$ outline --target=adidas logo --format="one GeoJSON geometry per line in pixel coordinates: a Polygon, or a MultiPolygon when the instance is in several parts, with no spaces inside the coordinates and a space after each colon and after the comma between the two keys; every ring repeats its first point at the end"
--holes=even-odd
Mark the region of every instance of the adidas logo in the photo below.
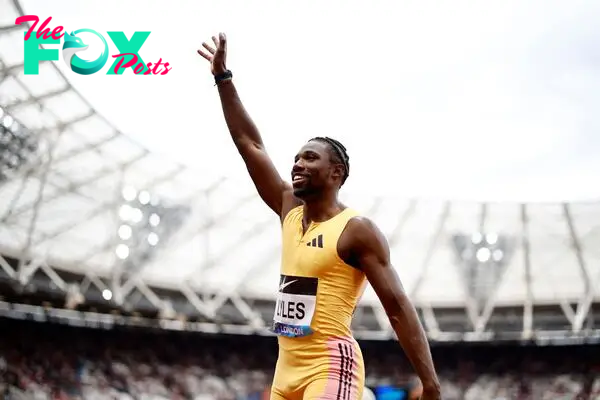
{"type": "Polygon", "coordinates": [[[309,242],[307,242],[307,246],[310,247],[314,247],[323,248],[323,236],[324,235],[320,234],[315,238],[314,238],[309,242]]]}

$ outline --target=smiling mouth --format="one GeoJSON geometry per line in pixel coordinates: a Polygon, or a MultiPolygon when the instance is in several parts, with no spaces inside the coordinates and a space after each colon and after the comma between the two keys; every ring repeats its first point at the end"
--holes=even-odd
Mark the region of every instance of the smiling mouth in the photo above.
{"type": "Polygon", "coordinates": [[[306,176],[300,175],[294,175],[292,179],[292,182],[295,184],[302,183],[306,182],[307,178],[306,176]]]}

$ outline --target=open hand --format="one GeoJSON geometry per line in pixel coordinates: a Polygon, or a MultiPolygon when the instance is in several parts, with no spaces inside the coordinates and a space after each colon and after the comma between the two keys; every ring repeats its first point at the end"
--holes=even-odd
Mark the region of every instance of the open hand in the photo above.
{"type": "Polygon", "coordinates": [[[219,33],[219,37],[212,36],[212,40],[214,43],[214,47],[205,42],[201,43],[205,50],[197,50],[198,54],[199,54],[211,63],[211,71],[214,76],[222,74],[227,70],[226,65],[226,58],[227,48],[226,35],[223,33],[219,33]]]}

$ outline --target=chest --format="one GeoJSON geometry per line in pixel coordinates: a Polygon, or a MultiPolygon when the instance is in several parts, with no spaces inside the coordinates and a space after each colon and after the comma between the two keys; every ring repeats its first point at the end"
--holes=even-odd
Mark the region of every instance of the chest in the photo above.
{"type": "Polygon", "coordinates": [[[291,227],[287,227],[287,232],[284,232],[282,246],[282,273],[303,276],[324,277],[336,265],[339,259],[337,256],[337,250],[338,236],[324,225],[310,225],[304,233],[301,226],[291,227]]]}

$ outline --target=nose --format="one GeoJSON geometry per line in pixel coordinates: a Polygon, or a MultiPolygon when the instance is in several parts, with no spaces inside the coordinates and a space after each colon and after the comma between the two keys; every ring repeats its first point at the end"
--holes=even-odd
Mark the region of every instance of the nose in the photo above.
{"type": "Polygon", "coordinates": [[[298,159],[294,164],[292,170],[292,172],[300,172],[304,170],[305,168],[302,158],[298,159]]]}

